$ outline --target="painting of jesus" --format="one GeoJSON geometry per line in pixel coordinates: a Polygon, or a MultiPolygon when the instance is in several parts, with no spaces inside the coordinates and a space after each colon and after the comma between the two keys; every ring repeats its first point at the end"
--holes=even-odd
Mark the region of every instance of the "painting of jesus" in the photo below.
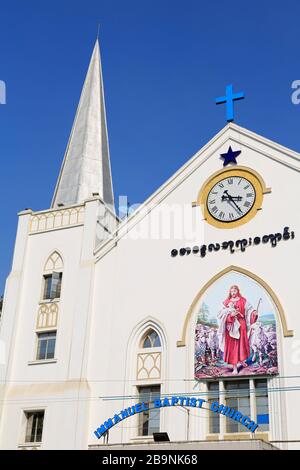
{"type": "Polygon", "coordinates": [[[230,273],[227,277],[227,281],[221,280],[211,287],[200,303],[196,321],[195,340],[195,378],[200,378],[216,376],[261,375],[278,373],[277,356],[276,322],[274,312],[274,308],[269,297],[262,287],[242,274],[230,273]],[[230,278],[235,282],[230,283],[230,278]]]}
{"type": "Polygon", "coordinates": [[[238,374],[237,366],[248,367],[246,361],[250,354],[250,338],[252,325],[256,322],[258,316],[256,311],[247,300],[246,298],[242,296],[237,285],[230,286],[228,297],[224,300],[222,308],[218,314],[219,324],[218,333],[220,349],[223,353],[223,360],[230,365],[232,365],[233,373],[238,374]]]}

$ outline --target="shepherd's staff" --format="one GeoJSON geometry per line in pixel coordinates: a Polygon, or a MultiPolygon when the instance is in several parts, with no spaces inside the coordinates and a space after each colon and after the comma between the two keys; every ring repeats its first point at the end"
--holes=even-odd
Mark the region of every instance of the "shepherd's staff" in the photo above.
{"type": "Polygon", "coordinates": [[[259,299],[256,310],[257,314],[258,314],[259,307],[262,302],[262,298],[259,298],[259,299]]]}

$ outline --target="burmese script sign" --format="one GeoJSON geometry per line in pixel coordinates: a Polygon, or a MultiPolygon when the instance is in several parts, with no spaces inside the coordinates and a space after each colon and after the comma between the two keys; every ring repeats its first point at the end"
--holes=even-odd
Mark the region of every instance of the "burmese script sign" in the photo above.
{"type": "Polygon", "coordinates": [[[290,231],[289,227],[284,227],[282,233],[280,232],[268,234],[261,236],[256,236],[243,239],[239,239],[235,241],[231,240],[224,241],[220,243],[214,243],[199,245],[192,247],[183,247],[179,249],[171,249],[171,257],[186,256],[192,254],[202,258],[206,257],[207,254],[212,252],[227,251],[227,250],[231,253],[238,251],[245,252],[250,247],[261,245],[270,245],[274,249],[281,241],[292,240],[296,237],[294,231],[290,231]]]}

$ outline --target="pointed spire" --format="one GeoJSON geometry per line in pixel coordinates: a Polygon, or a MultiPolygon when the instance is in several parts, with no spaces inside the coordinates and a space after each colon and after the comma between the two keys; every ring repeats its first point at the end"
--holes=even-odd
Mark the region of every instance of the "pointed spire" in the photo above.
{"type": "Polygon", "coordinates": [[[80,203],[91,197],[93,193],[98,193],[105,203],[113,209],[114,203],[110,163],[104,96],[101,64],[99,43],[97,38],[92,55],[69,140],[52,201],[51,207],[55,207],[59,204],[70,205],[80,203]]]}

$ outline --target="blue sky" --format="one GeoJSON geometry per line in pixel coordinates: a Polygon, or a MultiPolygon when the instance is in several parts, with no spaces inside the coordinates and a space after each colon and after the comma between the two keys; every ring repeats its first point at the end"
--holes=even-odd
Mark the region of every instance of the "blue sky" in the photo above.
{"type": "Polygon", "coordinates": [[[298,54],[300,5],[297,1],[274,2],[257,0],[251,2],[188,0],[183,1],[147,0],[86,0],[9,1],[1,4],[0,53],[0,79],[7,83],[7,105],[0,105],[1,216],[0,293],[4,288],[4,281],[10,269],[17,221],[17,212],[27,207],[37,210],[49,207],[97,31],[97,23],[101,23],[100,37],[115,196],[127,194],[131,203],[142,202],[219,130],[226,124],[224,106],[215,106],[214,98],[223,94],[227,84],[233,83],[235,91],[244,90],[247,98],[236,105],[236,123],[300,152],[300,107],[291,103],[291,82],[300,78],[300,60],[298,54]]]}

